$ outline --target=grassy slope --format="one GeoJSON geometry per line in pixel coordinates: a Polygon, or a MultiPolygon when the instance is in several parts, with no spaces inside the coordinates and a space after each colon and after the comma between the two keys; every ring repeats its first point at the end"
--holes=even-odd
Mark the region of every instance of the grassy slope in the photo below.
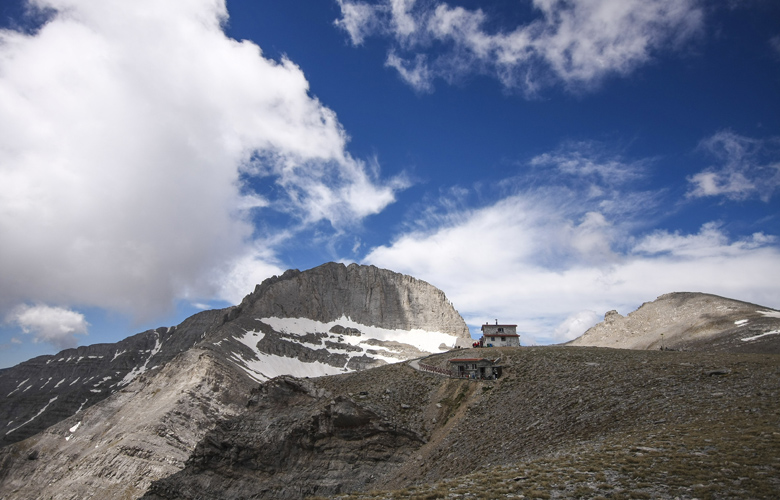
{"type": "MultiPolygon", "coordinates": [[[[344,499],[413,498],[773,498],[780,497],[780,358],[776,355],[617,350],[601,348],[541,347],[533,348],[480,350],[480,357],[502,357],[506,375],[497,382],[472,382],[443,379],[430,374],[410,373],[408,367],[384,368],[380,377],[409,377],[411,386],[428,386],[427,400],[414,401],[415,426],[423,429],[428,441],[405,467],[372,486],[378,490],[339,496],[344,499]]],[[[376,391],[377,382],[356,374],[348,379],[332,377],[322,383],[343,392],[376,391]]],[[[471,351],[454,352],[435,357],[433,362],[445,366],[448,359],[471,351]]]]}

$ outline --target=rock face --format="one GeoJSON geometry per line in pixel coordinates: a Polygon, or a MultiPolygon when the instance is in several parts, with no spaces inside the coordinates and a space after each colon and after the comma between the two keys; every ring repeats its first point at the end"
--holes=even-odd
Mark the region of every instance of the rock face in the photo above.
{"type": "MultiPolygon", "coordinates": [[[[0,409],[6,442],[19,441],[0,450],[0,499],[44,497],[55,499],[85,498],[94,495],[104,498],[135,498],[153,481],[180,470],[195,446],[210,428],[245,408],[251,387],[281,375],[310,377],[349,372],[417,357],[470,342],[468,328],[441,291],[423,281],[373,267],[330,263],[308,271],[291,271],[265,281],[238,306],[197,314],[176,327],[151,330],[116,343],[83,347],[34,359],[0,372],[0,409]]],[[[377,435],[378,444],[400,439],[374,415],[358,412],[354,436],[342,428],[345,402],[332,407],[310,406],[308,416],[326,419],[333,416],[334,439],[377,435]]],[[[382,457],[395,455],[389,447],[382,457]]]]}
{"type": "Polygon", "coordinates": [[[423,442],[420,436],[411,431],[393,424],[391,420],[358,403],[346,394],[334,396],[327,390],[308,381],[281,377],[268,382],[252,394],[248,410],[238,418],[223,421],[200,442],[188,462],[192,467],[178,475],[154,484],[145,498],[167,499],[182,498],[256,498],[297,499],[313,494],[334,494],[370,483],[372,478],[400,467],[423,442]]]}
{"type": "Polygon", "coordinates": [[[404,275],[370,266],[348,265],[329,263],[302,273],[295,270],[288,271],[278,278],[266,280],[244,299],[240,307],[257,317],[306,318],[327,323],[346,316],[358,324],[378,326],[391,330],[412,330],[416,329],[446,333],[464,339],[470,338],[467,326],[446,298],[444,292],[423,281],[404,275]]]}
{"type": "Polygon", "coordinates": [[[643,304],[640,308],[624,317],[615,311],[606,312],[604,321],[591,328],[568,345],[610,347],[628,349],[658,349],[770,353],[780,353],[780,312],[757,305],[702,293],[670,293],[659,297],[655,301],[643,304]]]}

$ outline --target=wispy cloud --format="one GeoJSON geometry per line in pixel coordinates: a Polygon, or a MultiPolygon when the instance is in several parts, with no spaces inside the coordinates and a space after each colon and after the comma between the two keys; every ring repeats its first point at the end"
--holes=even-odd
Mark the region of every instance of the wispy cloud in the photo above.
{"type": "Polygon", "coordinates": [[[418,91],[430,91],[435,77],[449,81],[473,72],[491,75],[499,79],[507,88],[519,88],[528,94],[535,94],[541,87],[560,82],[573,91],[595,86],[606,76],[628,74],[662,49],[678,46],[698,33],[703,25],[703,11],[696,0],[604,0],[593,1],[533,0],[536,17],[510,31],[498,31],[487,28],[491,21],[481,9],[471,10],[441,2],[418,2],[414,0],[382,0],[375,2],[338,0],[343,15],[335,24],[347,32],[353,44],[359,45],[370,35],[386,37],[391,40],[387,65],[397,69],[404,80],[418,91]]]}
{"type": "Polygon", "coordinates": [[[774,52],[776,57],[780,58],[780,35],[777,35],[770,38],[769,43],[770,47],[773,51],[774,52]]]}
{"type": "Polygon", "coordinates": [[[704,224],[697,232],[689,233],[648,228],[647,219],[658,207],[670,203],[666,193],[638,192],[634,182],[615,183],[613,179],[639,175],[651,163],[646,160],[629,161],[588,143],[573,143],[531,160],[532,165],[566,173],[538,187],[515,181],[515,190],[503,194],[495,201],[477,209],[449,205],[434,217],[422,214],[428,222],[397,236],[392,244],[376,247],[365,257],[366,262],[414,275],[444,289],[469,324],[475,327],[496,317],[518,323],[526,342],[561,342],[577,336],[609,310],[616,309],[625,314],[657,296],[674,291],[703,291],[777,307],[776,281],[771,270],[780,268],[780,253],[775,236],[758,233],[746,236],[730,235],[717,221],[704,224]],[[562,182],[580,175],[583,182],[562,182]],[[594,158],[588,152],[599,151],[594,158]]]}
{"type": "Polygon", "coordinates": [[[290,234],[315,226],[334,235],[394,202],[396,192],[407,185],[405,178],[382,179],[377,164],[352,157],[346,150],[347,136],[334,113],[309,94],[309,85],[300,68],[288,60],[267,59],[253,42],[228,39],[222,29],[228,18],[224,0],[186,2],[73,0],[66,3],[40,0],[30,5],[48,12],[45,23],[33,32],[0,30],[0,258],[0,314],[20,303],[78,304],[118,310],[141,319],[158,314],[180,298],[238,297],[235,290],[280,269],[272,247],[263,246],[275,232],[290,234]],[[225,270],[225,261],[242,267],[225,270]]]}
{"type": "Polygon", "coordinates": [[[744,200],[756,197],[768,203],[780,186],[780,138],[754,139],[727,130],[718,132],[700,144],[700,149],[715,159],[716,163],[708,168],[688,178],[691,186],[687,196],[694,197],[722,196],[730,200],[744,200]]]}

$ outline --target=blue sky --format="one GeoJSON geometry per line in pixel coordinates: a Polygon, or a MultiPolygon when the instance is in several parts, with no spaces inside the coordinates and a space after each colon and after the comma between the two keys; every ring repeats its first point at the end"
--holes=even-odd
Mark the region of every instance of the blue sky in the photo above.
{"type": "Polygon", "coordinates": [[[579,335],[612,308],[624,314],[668,291],[702,291],[780,309],[780,5],[773,1],[719,2],[698,0],[334,1],[104,0],[37,0],[31,3],[2,0],[0,12],[0,367],[76,345],[116,341],[146,328],[173,325],[200,309],[235,304],[261,280],[289,268],[307,269],[331,260],[372,264],[421,278],[444,290],[475,333],[488,320],[517,323],[524,344],[558,343],[579,335]]]}

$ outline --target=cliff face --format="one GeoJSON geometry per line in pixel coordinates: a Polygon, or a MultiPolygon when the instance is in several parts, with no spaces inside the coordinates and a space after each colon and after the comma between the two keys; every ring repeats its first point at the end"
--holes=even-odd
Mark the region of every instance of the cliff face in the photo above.
{"type": "MultiPolygon", "coordinates": [[[[440,290],[414,278],[368,266],[327,264],[305,272],[294,270],[262,282],[239,306],[201,313],[172,328],[160,328],[111,344],[87,346],[36,359],[0,372],[0,414],[7,441],[20,441],[0,449],[0,497],[5,499],[43,497],[55,499],[85,498],[93,494],[106,498],[135,498],[152,482],[180,470],[196,445],[206,433],[224,419],[243,411],[253,386],[279,376],[317,377],[379,366],[445,350],[470,339],[466,325],[440,290]]],[[[367,436],[376,436],[376,445],[389,447],[377,457],[394,457],[392,442],[398,438],[377,416],[358,412],[359,429],[344,419],[344,404],[326,408],[317,401],[307,405],[301,402],[306,418],[330,419],[335,438],[357,443],[367,436]]]]}
{"type": "Polygon", "coordinates": [[[193,468],[167,480],[154,484],[146,498],[258,498],[295,499],[314,494],[331,494],[361,487],[375,478],[399,468],[423,442],[420,436],[345,394],[335,396],[327,390],[307,380],[281,377],[266,383],[253,393],[247,410],[239,418],[224,420],[199,443],[188,462],[193,468]]]}
{"type": "Polygon", "coordinates": [[[446,333],[464,340],[470,339],[468,328],[463,320],[447,299],[443,292],[428,283],[409,276],[371,266],[349,265],[329,263],[304,272],[288,271],[277,279],[267,280],[256,287],[255,291],[244,299],[241,305],[257,317],[308,318],[326,323],[346,316],[358,323],[369,326],[376,326],[392,330],[412,330],[416,329],[446,333]]]}
{"type": "Polygon", "coordinates": [[[643,304],[640,308],[624,317],[615,311],[606,312],[605,320],[588,330],[580,337],[571,341],[567,345],[609,347],[628,349],[661,349],[769,353],[780,353],[780,312],[757,305],[703,293],[671,293],[660,296],[657,300],[643,304]]]}

